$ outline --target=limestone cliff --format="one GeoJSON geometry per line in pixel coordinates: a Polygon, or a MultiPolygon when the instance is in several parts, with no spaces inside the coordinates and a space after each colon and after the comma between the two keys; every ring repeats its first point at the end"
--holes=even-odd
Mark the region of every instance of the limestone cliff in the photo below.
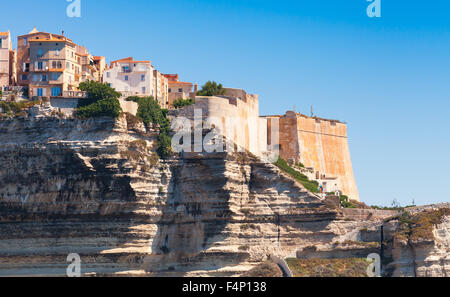
{"type": "MultiPolygon", "coordinates": [[[[221,276],[241,276],[270,258],[285,258],[311,246],[326,248],[363,233],[363,229],[378,228],[387,214],[358,210],[346,212],[328,205],[271,164],[264,163],[246,153],[185,154],[161,161],[154,153],[157,133],[148,129],[135,117],[124,114],[117,120],[102,118],[84,121],[53,116],[14,118],[0,121],[0,275],[65,275],[68,264],[65,259],[69,253],[78,253],[82,259],[82,274],[107,275],[221,276]]],[[[448,232],[442,236],[443,245],[448,244],[448,232]]],[[[377,233],[368,231],[368,237],[376,237],[377,233]]]]}

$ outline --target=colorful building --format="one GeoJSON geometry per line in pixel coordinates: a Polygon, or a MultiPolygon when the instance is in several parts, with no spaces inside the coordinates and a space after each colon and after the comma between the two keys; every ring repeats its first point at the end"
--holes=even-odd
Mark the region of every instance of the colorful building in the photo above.
{"type": "Polygon", "coordinates": [[[159,102],[162,107],[166,108],[169,102],[168,97],[168,79],[160,72],[154,68],[150,61],[136,61],[131,57],[118,60],[112,62],[109,68],[104,71],[103,78],[103,82],[108,84],[117,91],[122,93],[125,96],[152,96],[159,102]]]}
{"type": "Polygon", "coordinates": [[[195,85],[195,89],[193,91],[194,84],[187,82],[183,82],[179,81],[179,74],[166,74],[164,75],[168,80],[168,103],[169,107],[173,106],[173,102],[179,99],[185,99],[194,98],[197,91],[197,85],[195,85]]]}
{"type": "Polygon", "coordinates": [[[155,69],[154,73],[156,90],[155,89],[155,94],[156,94],[155,98],[159,103],[162,108],[169,108],[169,82],[167,77],[165,77],[162,73],[155,69]]]}
{"type": "Polygon", "coordinates": [[[16,75],[15,60],[16,56],[14,50],[13,52],[11,38],[9,30],[8,32],[0,32],[0,87],[3,91],[3,89],[9,86],[15,85],[16,81],[16,75]]]}
{"type": "Polygon", "coordinates": [[[29,93],[32,98],[34,96],[55,97],[63,96],[68,97],[83,95],[78,90],[78,86],[80,82],[88,80],[98,80],[98,71],[94,63],[93,57],[88,53],[87,49],[74,43],[72,40],[62,35],[40,32],[36,28],[27,35],[18,36],[18,49],[17,53],[18,75],[18,84],[22,86],[29,86],[29,93]]]}
{"type": "Polygon", "coordinates": [[[151,61],[136,61],[131,57],[122,59],[111,62],[110,68],[105,70],[103,81],[119,92],[120,92],[125,96],[155,96],[155,91],[154,68],[151,63],[151,61]]]}

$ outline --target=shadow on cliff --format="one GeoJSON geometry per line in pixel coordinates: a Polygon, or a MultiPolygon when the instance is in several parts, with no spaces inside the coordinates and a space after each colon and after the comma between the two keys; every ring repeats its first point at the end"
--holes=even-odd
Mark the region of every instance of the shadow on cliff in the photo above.
{"type": "Polygon", "coordinates": [[[220,257],[228,265],[236,265],[242,260],[242,256],[231,259],[222,253],[204,252],[217,242],[224,239],[223,232],[231,217],[230,202],[230,192],[224,188],[229,180],[226,176],[226,161],[223,154],[202,154],[202,158],[183,158],[179,164],[172,167],[172,180],[170,181],[169,192],[166,203],[162,211],[162,217],[158,224],[158,231],[152,245],[153,252],[148,261],[147,270],[163,274],[173,272],[179,275],[199,267],[203,270],[215,270],[223,267],[220,257]]]}

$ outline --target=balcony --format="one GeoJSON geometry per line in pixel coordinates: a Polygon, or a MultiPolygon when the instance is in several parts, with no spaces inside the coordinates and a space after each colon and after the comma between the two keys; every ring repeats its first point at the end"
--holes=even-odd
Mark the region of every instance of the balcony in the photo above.
{"type": "Polygon", "coordinates": [[[63,91],[61,96],[59,97],[68,98],[87,98],[87,92],[81,91],[63,91]]]}

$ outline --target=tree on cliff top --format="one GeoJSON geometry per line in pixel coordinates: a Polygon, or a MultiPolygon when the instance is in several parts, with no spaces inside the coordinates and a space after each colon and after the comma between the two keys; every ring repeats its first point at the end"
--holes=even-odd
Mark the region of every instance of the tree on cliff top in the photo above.
{"type": "Polygon", "coordinates": [[[79,101],[78,107],[86,106],[94,103],[101,100],[108,99],[116,99],[120,98],[121,94],[106,84],[90,80],[79,84],[79,90],[87,92],[87,99],[79,101]]]}
{"type": "Polygon", "coordinates": [[[223,87],[222,84],[217,84],[217,83],[212,81],[208,81],[205,85],[202,86],[202,90],[198,91],[197,94],[199,96],[210,96],[221,95],[225,95],[226,91],[223,87]]]}
{"type": "Polygon", "coordinates": [[[116,118],[119,116],[122,111],[118,98],[120,98],[121,94],[117,92],[112,88],[106,84],[98,82],[92,81],[87,81],[79,84],[79,90],[87,92],[87,99],[80,99],[79,101],[77,110],[75,112],[76,116],[83,119],[97,117],[110,116],[116,118]]]}

